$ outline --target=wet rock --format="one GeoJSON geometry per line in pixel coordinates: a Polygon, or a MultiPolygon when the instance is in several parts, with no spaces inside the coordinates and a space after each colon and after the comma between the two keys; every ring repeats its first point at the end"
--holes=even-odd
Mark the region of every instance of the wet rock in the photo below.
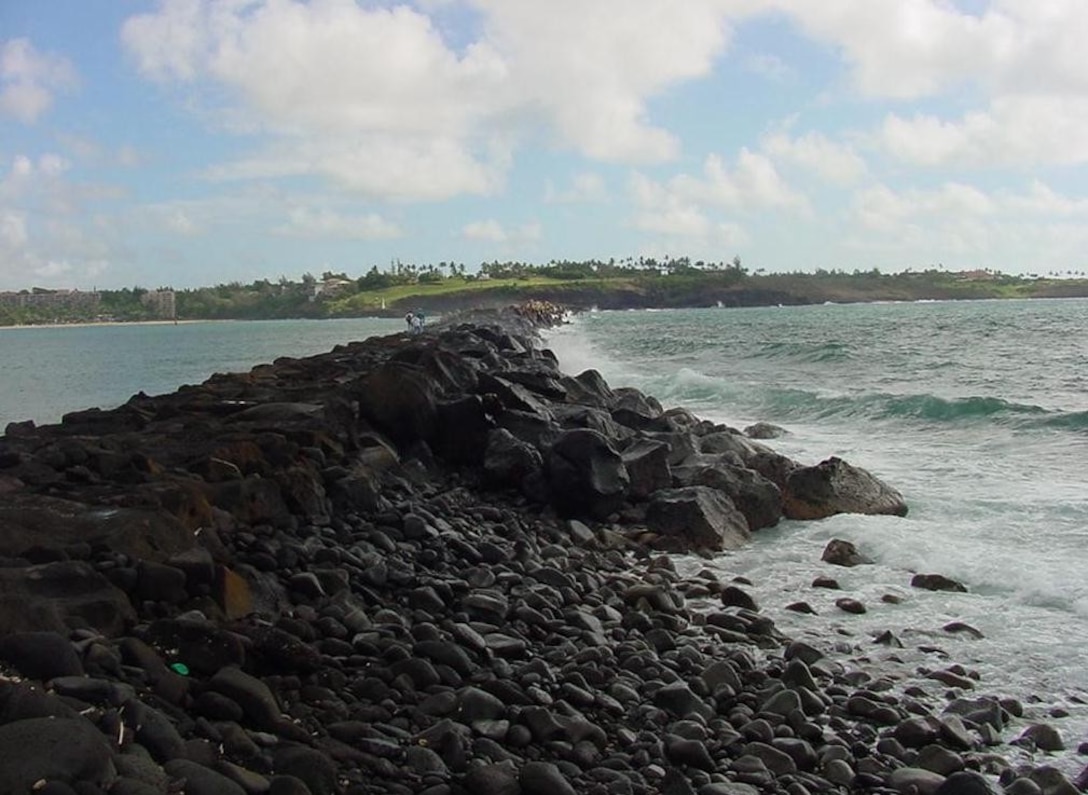
{"type": "Polygon", "coordinates": [[[939,745],[929,745],[921,748],[913,764],[918,767],[946,776],[950,776],[955,773],[964,769],[964,761],[960,755],[939,745]]]}
{"type": "Polygon", "coordinates": [[[658,689],[653,696],[653,703],[678,717],[686,717],[692,715],[700,715],[708,720],[714,712],[705,702],[692,692],[688,685],[682,682],[673,682],[658,689]]]}
{"type": "Polygon", "coordinates": [[[629,486],[630,480],[621,456],[607,439],[595,431],[583,429],[562,432],[549,451],[547,465],[553,501],[559,513],[569,516],[586,514],[603,519],[620,506],[629,486]]]}
{"type": "Polygon", "coordinates": [[[784,428],[770,423],[762,422],[758,422],[744,428],[743,431],[745,435],[752,439],[757,439],[766,440],[780,438],[788,433],[784,428]]]}
{"type": "Polygon", "coordinates": [[[1059,769],[1048,765],[1032,768],[1027,777],[1039,787],[1044,795],[1073,795],[1078,791],[1059,769]]]}
{"type": "Polygon", "coordinates": [[[1049,752],[1064,750],[1064,744],[1060,733],[1053,727],[1048,724],[1032,724],[1024,730],[1014,742],[1021,745],[1027,745],[1049,752]]]}
{"type": "Polygon", "coordinates": [[[654,492],[670,487],[672,483],[672,474],[669,464],[669,446],[663,442],[646,439],[637,439],[622,450],[621,457],[630,480],[629,494],[633,499],[644,500],[650,497],[654,492]]]}
{"type": "Polygon", "coordinates": [[[977,640],[982,639],[985,637],[981,631],[963,622],[955,621],[947,624],[942,627],[943,631],[954,634],[962,634],[977,640]]]}
{"type": "Polygon", "coordinates": [[[959,592],[967,592],[967,588],[963,584],[942,575],[936,574],[916,574],[912,578],[910,583],[912,587],[934,591],[959,592]]]}
{"type": "Polygon", "coordinates": [[[754,598],[748,593],[739,587],[730,585],[723,588],[720,597],[722,604],[728,607],[732,606],[754,611],[758,611],[759,608],[754,598]]]}
{"type": "Polygon", "coordinates": [[[884,483],[865,470],[851,465],[839,458],[832,457],[812,467],[803,467],[788,474],[783,492],[785,516],[794,519],[818,519],[841,513],[886,514],[906,516],[907,506],[899,492],[884,483]]]}
{"type": "Polygon", "coordinates": [[[867,610],[863,603],[858,600],[848,597],[842,597],[835,601],[836,607],[845,612],[853,614],[865,614],[867,610]]]}
{"type": "Polygon", "coordinates": [[[491,482],[501,487],[521,488],[527,478],[543,471],[543,457],[535,447],[517,438],[505,428],[496,428],[489,432],[482,462],[484,472],[491,482]]]}
{"type": "Polygon", "coordinates": [[[935,795],[939,787],[945,783],[945,777],[931,771],[913,767],[902,767],[893,771],[887,780],[888,786],[904,795],[935,795]]]}
{"type": "Polygon", "coordinates": [[[724,493],[744,516],[751,531],[775,526],[783,517],[783,501],[780,489],[772,482],[754,470],[746,467],[717,464],[710,466],[683,467],[676,470],[677,480],[684,486],[700,485],[711,487],[724,493]]]}
{"type": "Polygon", "coordinates": [[[672,542],[677,550],[700,550],[717,551],[738,548],[747,542],[750,535],[746,520],[724,494],[706,486],[694,486],[678,489],[670,489],[654,493],[646,514],[646,527],[672,542]]]}
{"type": "MultiPolygon", "coordinates": [[[[935,795],[997,795],[994,789],[986,778],[976,771],[959,771],[951,774],[937,789],[935,795]]],[[[1005,793],[1009,792],[1006,788],[1005,793]]]]}
{"type": "Polygon", "coordinates": [[[528,762],[521,769],[518,776],[518,782],[524,795],[576,795],[576,791],[567,778],[563,775],[555,764],[547,762],[528,762]]]}
{"type": "Polygon", "coordinates": [[[802,601],[800,602],[794,602],[786,605],[784,609],[794,612],[811,615],[818,615],[817,611],[808,603],[802,601]]]}
{"type": "Polygon", "coordinates": [[[853,543],[839,539],[833,539],[826,545],[820,560],[831,564],[847,567],[873,563],[872,559],[861,554],[853,543]]]}

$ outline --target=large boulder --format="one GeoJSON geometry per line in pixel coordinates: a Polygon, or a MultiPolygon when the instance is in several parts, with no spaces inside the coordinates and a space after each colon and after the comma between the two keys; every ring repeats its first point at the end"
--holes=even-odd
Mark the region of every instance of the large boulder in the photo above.
{"type": "Polygon", "coordinates": [[[537,449],[531,445],[518,439],[505,428],[495,428],[488,434],[486,446],[483,452],[483,468],[488,481],[498,486],[518,488],[522,486],[526,478],[539,474],[543,467],[543,458],[537,449]]]}
{"type": "Polygon", "coordinates": [[[209,498],[216,507],[228,513],[240,523],[249,525],[270,524],[277,526],[284,526],[292,523],[293,515],[284,498],[283,492],[275,479],[262,477],[254,475],[240,480],[230,480],[211,486],[209,498]]]}
{"type": "Polygon", "coordinates": [[[134,623],[136,616],[128,597],[88,563],[80,561],[59,561],[25,568],[0,568],[0,634],[17,632],[52,631],[67,635],[72,628],[91,627],[106,635],[119,635],[128,623],[134,623]]]}
{"type": "Polygon", "coordinates": [[[814,466],[798,468],[788,475],[784,492],[784,510],[787,517],[793,519],[819,519],[842,513],[879,514],[905,516],[908,510],[901,494],[865,470],[851,465],[842,459],[832,457],[814,466]]]}
{"type": "Polygon", "coordinates": [[[706,466],[684,467],[675,471],[676,478],[681,485],[698,485],[711,487],[725,493],[745,517],[751,531],[776,525],[783,516],[783,501],[781,492],[775,484],[752,469],[724,464],[706,466]]]}
{"type": "Polygon", "coordinates": [[[389,362],[377,370],[357,380],[352,390],[359,406],[359,414],[404,448],[419,440],[429,440],[435,431],[437,420],[437,389],[431,375],[419,367],[401,362],[389,362]]]}
{"type": "Polygon", "coordinates": [[[821,556],[821,560],[830,564],[846,567],[851,567],[874,563],[872,559],[862,554],[852,542],[840,539],[833,539],[828,542],[821,556]]]}
{"type": "Polygon", "coordinates": [[[440,403],[437,408],[438,424],[433,446],[436,453],[449,462],[473,465],[480,464],[491,431],[495,428],[493,403],[480,395],[469,395],[461,399],[440,403]]]}
{"type": "Polygon", "coordinates": [[[668,460],[670,448],[666,443],[649,439],[638,439],[623,450],[621,456],[630,478],[630,496],[635,499],[646,499],[655,492],[670,487],[672,483],[672,475],[668,460]]]}
{"type": "Polygon", "coordinates": [[[37,717],[13,722],[0,727],[0,793],[29,793],[40,788],[39,782],[84,783],[94,785],[101,791],[108,789],[117,776],[110,747],[105,736],[88,720],[82,717],[70,718],[37,717]]]}
{"type": "Polygon", "coordinates": [[[739,548],[750,539],[750,531],[745,517],[721,491],[705,486],[691,486],[682,488],[661,490],[652,496],[646,515],[646,528],[662,537],[663,546],[680,551],[718,551],[739,548]]]}
{"type": "Polygon", "coordinates": [[[569,402],[593,406],[599,408],[607,409],[614,401],[614,394],[602,376],[597,370],[589,369],[573,377],[567,376],[562,377],[561,382],[567,393],[569,402]]]}
{"type": "Polygon", "coordinates": [[[37,494],[19,493],[6,496],[0,507],[0,557],[19,557],[33,549],[63,550],[77,543],[100,544],[133,557],[161,560],[192,547],[194,543],[193,534],[179,521],[165,512],[109,506],[94,506],[75,501],[37,494]]]}
{"type": "Polygon", "coordinates": [[[618,423],[634,430],[650,430],[654,428],[655,422],[664,413],[660,404],[656,399],[645,395],[637,389],[630,387],[620,387],[613,390],[614,398],[611,407],[612,418],[618,423]]]}
{"type": "Polygon", "coordinates": [[[630,480],[621,456],[607,439],[598,432],[587,429],[575,429],[562,432],[551,447],[548,457],[548,471],[553,503],[560,513],[567,516],[577,516],[585,514],[602,519],[620,507],[627,492],[630,480]]]}

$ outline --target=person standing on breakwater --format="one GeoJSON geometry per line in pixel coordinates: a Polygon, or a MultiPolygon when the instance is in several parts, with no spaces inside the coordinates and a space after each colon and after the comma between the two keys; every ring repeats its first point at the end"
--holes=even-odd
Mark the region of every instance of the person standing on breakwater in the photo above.
{"type": "Polygon", "coordinates": [[[411,327],[411,335],[421,335],[423,328],[423,319],[417,314],[413,314],[410,321],[411,327]]]}
{"type": "Polygon", "coordinates": [[[405,320],[408,326],[409,332],[413,331],[414,316],[413,312],[409,311],[405,316],[405,320]]]}

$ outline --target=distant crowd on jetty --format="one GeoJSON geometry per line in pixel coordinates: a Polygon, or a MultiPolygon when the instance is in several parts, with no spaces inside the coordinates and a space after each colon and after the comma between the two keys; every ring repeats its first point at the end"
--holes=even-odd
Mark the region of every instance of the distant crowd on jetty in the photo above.
{"type": "Polygon", "coordinates": [[[567,314],[567,310],[563,307],[550,301],[533,299],[512,307],[513,311],[519,315],[528,319],[540,327],[550,327],[562,323],[567,314]]]}
{"type": "MultiPolygon", "coordinates": [[[[560,306],[531,301],[518,309],[481,311],[479,324],[455,316],[421,334],[375,337],[308,358],[288,358],[154,397],[138,394],[118,409],[71,412],[58,425],[10,424],[0,444],[0,795],[371,795],[848,795],[990,795],[999,780],[1008,795],[1076,795],[1079,786],[1047,763],[1046,752],[1062,746],[1058,728],[1022,719],[1032,706],[980,693],[977,675],[936,655],[926,683],[902,695],[867,665],[874,647],[851,633],[801,642],[784,636],[743,587],[706,569],[685,576],[662,550],[714,554],[785,518],[816,519],[844,511],[902,515],[907,508],[898,492],[838,458],[805,467],[761,443],[775,428],[735,430],[662,405],[634,388],[610,387],[594,369],[570,376],[524,330],[562,321],[560,306]],[[1039,754],[1021,766],[995,755],[992,747],[1012,738],[1039,754]],[[828,656],[843,643],[854,644],[849,661],[828,656]]],[[[845,626],[865,605],[845,595],[835,603],[845,626]]],[[[860,563],[848,548],[838,565],[860,563]]]]}

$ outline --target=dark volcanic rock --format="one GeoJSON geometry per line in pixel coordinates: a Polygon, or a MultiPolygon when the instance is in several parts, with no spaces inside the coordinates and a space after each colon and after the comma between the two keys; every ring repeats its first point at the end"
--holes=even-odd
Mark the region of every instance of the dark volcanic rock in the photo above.
{"type": "Polygon", "coordinates": [[[873,563],[872,559],[860,553],[852,542],[839,539],[832,539],[826,546],[820,559],[830,564],[848,567],[873,563]]]}
{"type": "MultiPolygon", "coordinates": [[[[75,412],[57,426],[15,425],[0,442],[0,792],[158,795],[162,793],[516,795],[579,793],[739,795],[932,788],[932,770],[955,772],[997,764],[976,747],[1004,730],[1013,702],[953,700],[940,720],[929,711],[942,701],[890,691],[891,681],[782,636],[748,594],[749,581],[701,572],[655,549],[709,554],[735,547],[782,517],[784,489],[799,506],[806,477],[800,465],[742,434],[627,388],[611,389],[595,370],[570,378],[534,340],[536,325],[559,319],[554,306],[529,304],[519,312],[481,312],[425,331],[348,343],[320,356],[280,360],[156,397],[138,394],[119,410],[75,412]]],[[[825,465],[828,486],[816,502],[852,510],[873,496],[847,464],[825,465]]],[[[973,674],[950,663],[925,685],[972,687],[973,674]]],[[[874,648],[841,625],[835,647],[861,656],[874,648]]]]}
{"type": "Polygon", "coordinates": [[[711,466],[700,466],[689,472],[678,471],[678,479],[685,485],[702,485],[718,489],[728,496],[738,510],[744,515],[750,530],[754,531],[776,525],[783,516],[783,501],[780,489],[772,482],[756,471],[745,467],[718,464],[711,466]]]}
{"type": "Polygon", "coordinates": [[[694,486],[685,488],[664,490],[653,494],[646,516],[647,528],[662,536],[665,544],[671,548],[683,550],[694,549],[717,551],[737,548],[743,545],[750,536],[747,521],[726,496],[717,490],[704,486],[694,486]]]}
{"type": "Polygon", "coordinates": [[[839,458],[832,457],[813,467],[804,467],[791,472],[787,477],[784,492],[784,511],[786,516],[793,519],[818,519],[841,513],[906,515],[907,507],[900,493],[882,482],[865,470],[851,465],[839,458]]]}
{"type": "Polygon", "coordinates": [[[105,790],[111,785],[116,777],[116,771],[106,739],[91,722],[82,718],[71,719],[43,717],[16,721],[0,726],[0,793],[30,793],[36,782],[52,780],[67,783],[81,781],[93,784],[105,790]]]}
{"type": "Polygon", "coordinates": [[[598,432],[586,429],[577,429],[562,432],[551,447],[548,458],[548,467],[553,503],[562,514],[570,516],[587,514],[602,519],[621,505],[630,481],[621,456],[607,439],[598,432]]]}
{"type": "Polygon", "coordinates": [[[917,588],[934,591],[963,592],[967,592],[967,588],[961,583],[945,576],[937,574],[915,574],[911,580],[911,586],[917,588]]]}
{"type": "Polygon", "coordinates": [[[88,563],[80,561],[60,561],[20,569],[0,568],[0,633],[43,630],[65,633],[71,628],[83,626],[92,627],[108,635],[119,634],[127,623],[135,621],[135,611],[125,593],[114,586],[88,563]]]}
{"type": "Polygon", "coordinates": [[[70,641],[55,631],[15,633],[0,637],[0,659],[9,663],[23,676],[34,679],[48,680],[58,677],[83,675],[83,667],[80,659],[70,641]]]}

